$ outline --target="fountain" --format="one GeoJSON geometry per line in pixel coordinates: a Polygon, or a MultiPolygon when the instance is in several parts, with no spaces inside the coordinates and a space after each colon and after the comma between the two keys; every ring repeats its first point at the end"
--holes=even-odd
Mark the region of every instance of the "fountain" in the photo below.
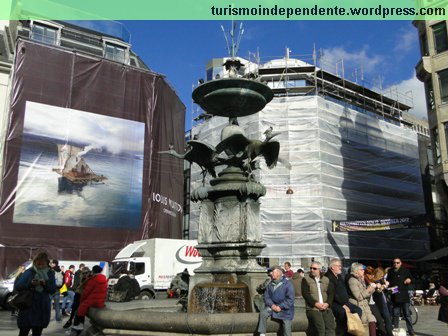
{"type": "MultiPolygon", "coordinates": [[[[112,313],[106,310],[93,310],[89,315],[93,323],[91,335],[103,335],[102,330],[126,330],[130,334],[129,330],[150,330],[156,335],[193,334],[252,334],[256,329],[258,318],[255,302],[260,296],[255,289],[266,280],[266,270],[257,263],[256,258],[265,246],[262,242],[261,227],[259,219],[259,200],[266,192],[265,187],[255,179],[253,172],[258,169],[259,159],[263,157],[268,168],[274,168],[277,164],[280,147],[279,141],[273,140],[276,135],[271,128],[265,131],[265,139],[248,139],[238,123],[238,118],[250,115],[258,112],[273,99],[273,93],[269,87],[256,81],[238,77],[238,71],[242,65],[235,55],[239,45],[234,43],[234,33],[231,32],[232,44],[229,48],[230,59],[224,64],[228,73],[228,78],[215,79],[200,85],[193,91],[193,100],[209,114],[219,117],[226,117],[230,122],[222,129],[220,142],[215,147],[197,139],[188,141],[185,153],[177,153],[172,146],[166,151],[161,152],[196,164],[201,167],[203,176],[202,185],[191,192],[191,200],[200,204],[200,216],[197,248],[203,259],[201,266],[195,270],[195,275],[191,277],[188,304],[188,312],[185,318],[179,318],[179,312],[170,322],[166,321],[166,313],[133,311],[132,315],[121,312],[112,313]],[[208,186],[204,181],[207,174],[213,176],[208,186]],[[215,167],[224,167],[217,175],[215,167]]],[[[306,324],[303,311],[301,316],[293,321],[293,331],[304,330],[306,324]]],[[[271,321],[267,331],[278,330],[278,325],[271,321]]],[[[242,33],[240,29],[239,40],[242,33]]]]}

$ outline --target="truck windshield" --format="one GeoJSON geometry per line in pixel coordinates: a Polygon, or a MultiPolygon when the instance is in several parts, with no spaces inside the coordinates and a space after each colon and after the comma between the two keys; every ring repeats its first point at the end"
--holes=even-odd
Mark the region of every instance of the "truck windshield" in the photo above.
{"type": "Polygon", "coordinates": [[[127,261],[123,261],[121,262],[113,262],[112,265],[111,278],[117,278],[119,277],[122,270],[127,270],[128,266],[128,262],[127,261]]]}

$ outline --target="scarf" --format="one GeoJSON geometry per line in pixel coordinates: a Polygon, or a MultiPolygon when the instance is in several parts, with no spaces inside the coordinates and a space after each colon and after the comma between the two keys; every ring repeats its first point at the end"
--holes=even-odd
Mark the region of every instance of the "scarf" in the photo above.
{"type": "MultiPolygon", "coordinates": [[[[46,267],[42,269],[37,269],[33,264],[34,275],[34,279],[39,280],[43,279],[46,283],[48,281],[48,277],[49,267],[46,267]]],[[[35,290],[38,292],[43,292],[44,288],[41,284],[35,286],[35,290]]]]}
{"type": "Polygon", "coordinates": [[[278,278],[280,279],[272,280],[271,284],[272,282],[273,288],[273,292],[279,288],[283,283],[282,282],[282,277],[278,278]]]}

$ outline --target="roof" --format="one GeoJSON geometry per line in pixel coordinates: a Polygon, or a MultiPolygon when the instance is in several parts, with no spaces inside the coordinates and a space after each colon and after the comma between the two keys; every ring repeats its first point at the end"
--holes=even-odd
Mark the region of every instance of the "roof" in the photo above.
{"type": "Polygon", "coordinates": [[[448,247],[445,247],[430,253],[424,257],[416,261],[426,261],[428,262],[435,261],[444,257],[447,257],[448,255],[448,247]]]}
{"type": "Polygon", "coordinates": [[[277,59],[271,60],[261,65],[262,68],[281,68],[286,66],[291,67],[305,67],[314,66],[301,60],[293,58],[288,58],[290,59],[281,58],[283,59],[277,59]]]}

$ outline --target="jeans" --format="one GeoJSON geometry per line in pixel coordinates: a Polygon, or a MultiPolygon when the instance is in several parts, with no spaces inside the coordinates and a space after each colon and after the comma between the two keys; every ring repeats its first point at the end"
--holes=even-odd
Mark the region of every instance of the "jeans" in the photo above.
{"type": "Polygon", "coordinates": [[[58,291],[51,295],[51,297],[53,301],[55,313],[55,317],[56,321],[61,321],[61,314],[60,299],[60,295],[59,291],[58,291]]]}
{"type": "Polygon", "coordinates": [[[406,322],[407,329],[408,333],[413,334],[414,332],[411,320],[409,308],[410,303],[405,302],[407,303],[394,303],[393,306],[393,320],[394,328],[398,328],[399,324],[400,312],[401,311],[406,322]]]}
{"type": "MultiPolygon", "coordinates": [[[[259,318],[259,322],[257,331],[261,334],[262,333],[266,333],[266,331],[267,319],[272,315],[272,311],[270,308],[266,307],[260,312],[259,318]]],[[[291,336],[291,327],[292,321],[290,320],[277,320],[282,322],[283,328],[283,336],[291,336]]]]}
{"type": "Polygon", "coordinates": [[[75,293],[71,290],[69,290],[65,293],[68,294],[64,297],[62,305],[62,309],[71,309],[73,304],[75,293]],[[67,301],[69,298],[69,302],[67,305],[67,301]]]}
{"type": "Polygon", "coordinates": [[[77,310],[80,304],[80,296],[82,296],[78,293],[75,293],[75,294],[71,311],[70,315],[69,320],[73,320],[76,315],[77,310]]]}

